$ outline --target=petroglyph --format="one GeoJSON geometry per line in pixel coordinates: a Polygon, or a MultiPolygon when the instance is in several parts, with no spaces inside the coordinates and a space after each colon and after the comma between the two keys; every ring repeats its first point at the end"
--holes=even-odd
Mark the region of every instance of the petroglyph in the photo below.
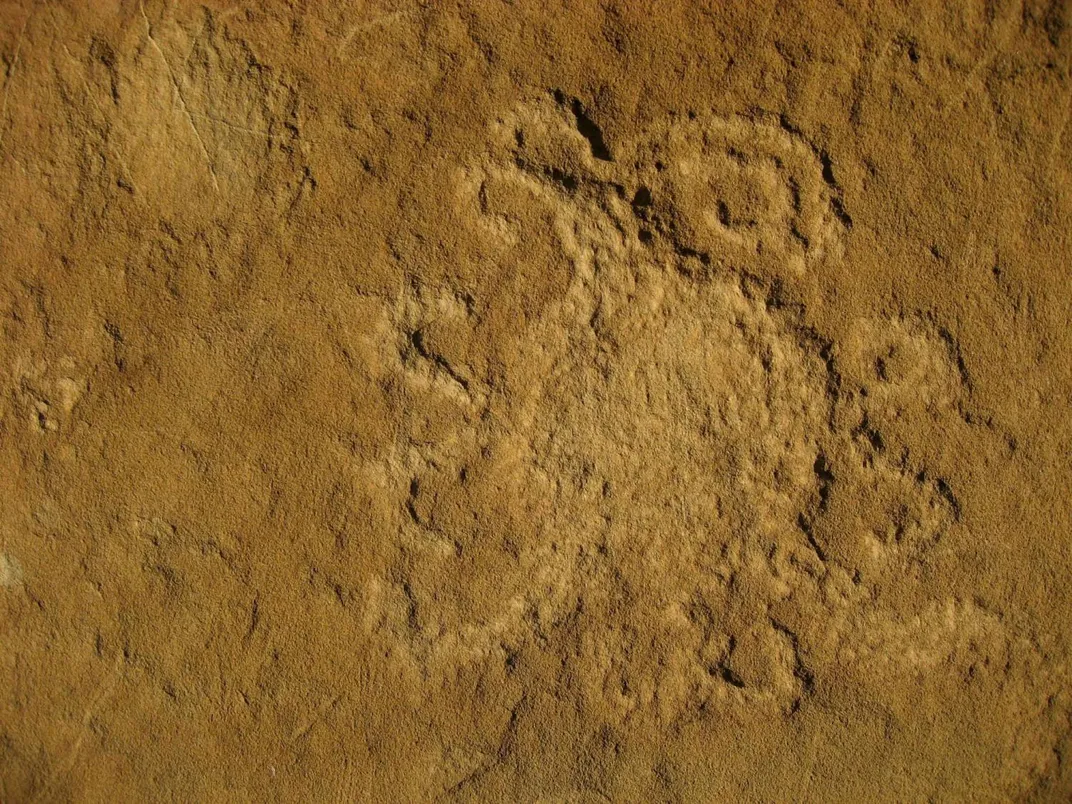
{"type": "Polygon", "coordinates": [[[741,4],[524,2],[183,3],[152,0],[99,4],[4,0],[0,40],[0,801],[214,799],[582,801],[1069,800],[1072,787],[1072,550],[1072,385],[1068,344],[1072,142],[1068,2],[741,4]]]}
{"type": "Polygon", "coordinates": [[[845,481],[865,497],[854,538],[867,548],[833,562],[812,535],[835,481],[826,464],[825,449],[876,451],[875,445],[829,424],[836,419],[891,416],[912,403],[909,388],[927,387],[924,405],[941,412],[953,404],[959,380],[948,350],[924,326],[902,321],[862,322],[845,358],[878,366],[876,393],[844,400],[829,392],[831,366],[791,313],[781,312],[734,270],[691,273],[689,261],[755,272],[772,259],[797,275],[817,260],[839,258],[846,216],[816,154],[803,140],[773,123],[707,116],[668,123],[598,158],[565,99],[554,95],[522,106],[493,125],[489,154],[459,173],[457,200],[479,236],[522,261],[528,251],[552,252],[570,267],[569,287],[517,339],[518,362],[530,361],[532,382],[492,412],[466,372],[424,346],[424,323],[446,317],[465,325],[466,313],[450,291],[407,293],[394,319],[407,387],[433,410],[439,397],[456,406],[445,437],[430,447],[411,435],[392,474],[409,515],[402,527],[424,534],[407,542],[422,551],[402,582],[374,586],[370,626],[388,630],[426,667],[469,661],[542,634],[580,612],[611,604],[664,636],[650,650],[630,643],[626,635],[593,626],[580,659],[622,718],[639,709],[672,719],[700,706],[741,703],[793,711],[815,683],[803,643],[791,627],[769,616],[770,606],[824,611],[823,639],[836,641],[850,612],[867,610],[859,563],[895,572],[930,548],[955,524],[958,513],[934,481],[873,454],[845,481]],[[527,520],[471,517],[488,485],[534,514],[527,520]],[[466,576],[473,597],[436,586],[437,576],[466,576]],[[832,415],[847,404],[854,417],[832,415]]]}

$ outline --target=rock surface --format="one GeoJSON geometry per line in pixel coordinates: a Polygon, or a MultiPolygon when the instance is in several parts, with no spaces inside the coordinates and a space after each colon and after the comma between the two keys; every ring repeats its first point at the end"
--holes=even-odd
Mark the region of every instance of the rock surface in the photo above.
{"type": "Polygon", "coordinates": [[[310,3],[0,0],[0,800],[1068,800],[1072,792],[1072,10],[1063,0],[880,4],[811,0],[793,3],[395,2],[310,3]]]}

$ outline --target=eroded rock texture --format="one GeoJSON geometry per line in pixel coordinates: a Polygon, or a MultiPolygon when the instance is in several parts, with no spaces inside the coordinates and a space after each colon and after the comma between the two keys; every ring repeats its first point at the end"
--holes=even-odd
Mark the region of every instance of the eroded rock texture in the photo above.
{"type": "Polygon", "coordinates": [[[0,3],[0,800],[1062,800],[1072,794],[1072,518],[1070,304],[1072,17],[1060,1],[861,7],[836,3],[641,8],[631,3],[69,3],[32,0],[0,3]]]}

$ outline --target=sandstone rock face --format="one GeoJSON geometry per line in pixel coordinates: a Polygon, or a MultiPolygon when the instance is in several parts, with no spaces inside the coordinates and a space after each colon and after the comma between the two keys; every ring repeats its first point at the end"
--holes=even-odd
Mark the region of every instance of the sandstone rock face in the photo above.
{"type": "Polygon", "coordinates": [[[0,13],[0,800],[1064,800],[1072,795],[1072,362],[1069,349],[1072,194],[1072,15],[1060,1],[852,8],[836,3],[640,6],[631,3],[255,4],[6,0],[0,13]]]}

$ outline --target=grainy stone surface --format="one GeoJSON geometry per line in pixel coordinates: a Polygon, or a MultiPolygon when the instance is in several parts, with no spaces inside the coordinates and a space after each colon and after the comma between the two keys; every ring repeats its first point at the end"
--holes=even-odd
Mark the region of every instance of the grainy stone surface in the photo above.
{"type": "Polygon", "coordinates": [[[0,801],[191,800],[1065,800],[1072,795],[1072,124],[1072,8],[1060,0],[888,3],[290,2],[0,0],[0,801]]]}

